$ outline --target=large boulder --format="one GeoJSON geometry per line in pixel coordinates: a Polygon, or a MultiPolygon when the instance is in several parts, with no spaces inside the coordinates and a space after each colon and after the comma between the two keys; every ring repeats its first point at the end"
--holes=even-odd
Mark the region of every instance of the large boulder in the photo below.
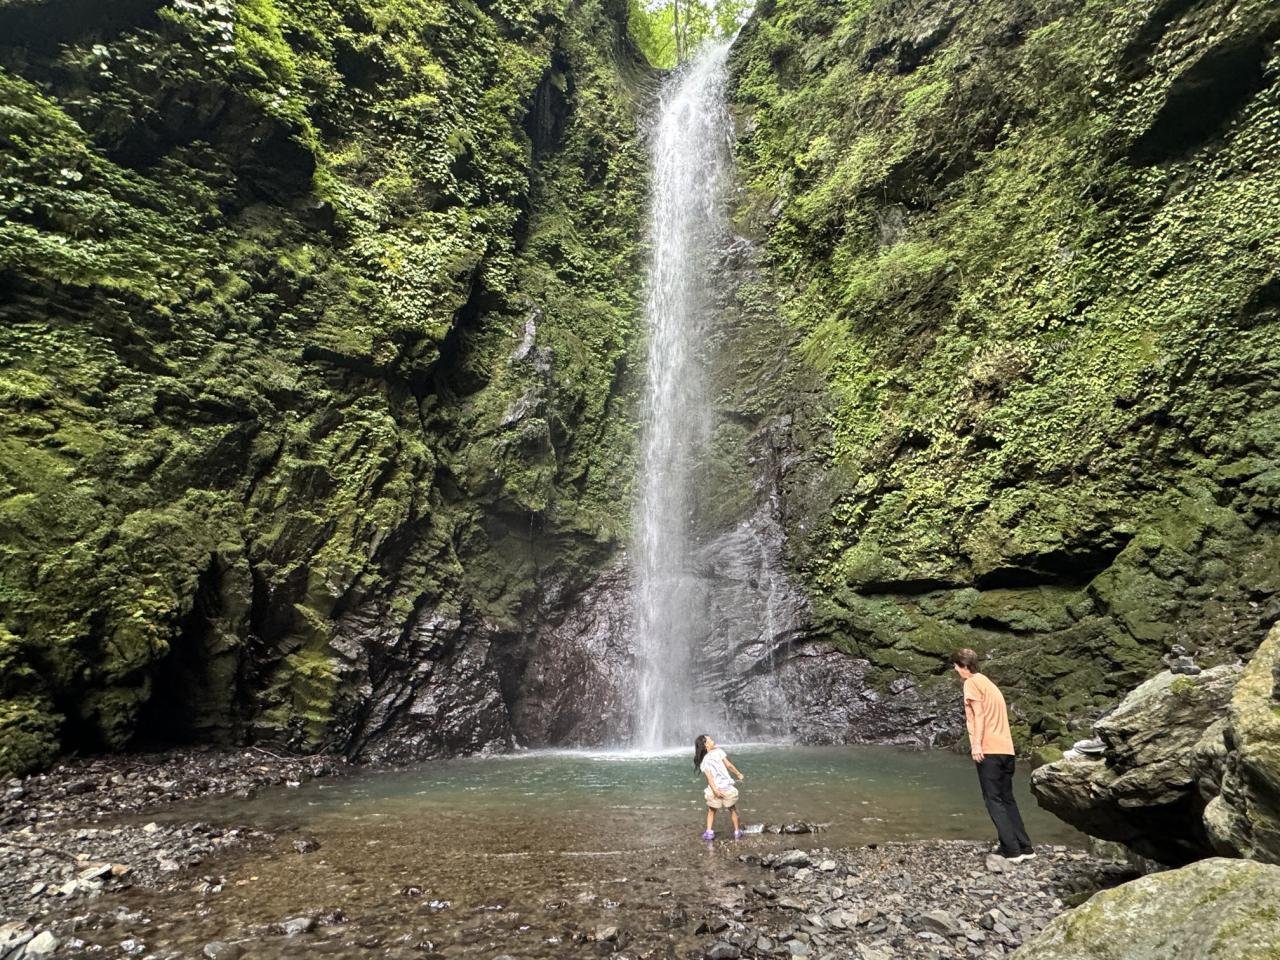
{"type": "Polygon", "coordinates": [[[1203,758],[1211,755],[1214,735],[1221,739],[1221,728],[1213,725],[1224,713],[1242,669],[1239,665],[1222,665],[1193,676],[1162,672],[1132,691],[1113,712],[1099,721],[1094,727],[1105,748],[1099,758],[1074,756],[1040,767],[1032,776],[1032,790],[1041,805],[1065,821],[1093,836],[1125,844],[1140,855],[1173,866],[1215,853],[1202,821],[1205,805],[1203,758]]]}
{"type": "Polygon", "coordinates": [[[1226,750],[1222,766],[1220,794],[1210,802],[1204,814],[1206,829],[1214,846],[1220,853],[1280,864],[1280,676],[1280,625],[1273,628],[1243,673],[1233,693],[1223,735],[1226,750]]]}
{"type": "Polygon", "coordinates": [[[1054,919],[1043,931],[1017,952],[1019,960],[1213,960],[1275,960],[1280,952],[1280,867],[1248,861],[1212,858],[1175,870],[1153,874],[1093,896],[1087,903],[1054,919]]]}

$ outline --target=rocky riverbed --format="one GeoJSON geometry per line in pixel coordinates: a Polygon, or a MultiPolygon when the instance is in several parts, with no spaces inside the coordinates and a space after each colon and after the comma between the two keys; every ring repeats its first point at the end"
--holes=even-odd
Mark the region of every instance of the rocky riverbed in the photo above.
{"type": "MultiPolygon", "coordinates": [[[[212,796],[228,796],[247,800],[267,785],[297,786],[313,778],[337,776],[351,768],[343,759],[326,756],[294,758],[254,749],[232,751],[204,749],[145,754],[125,754],[67,761],[45,772],[3,782],[0,821],[0,920],[32,928],[86,909],[87,902],[105,891],[121,891],[135,885],[162,888],[180,884],[217,887],[217,877],[201,877],[197,867],[221,852],[273,840],[272,834],[248,827],[192,821],[164,816],[166,807],[212,796]]],[[[3,954],[4,932],[0,930],[0,958],[3,954]]]]}
{"type": "Polygon", "coordinates": [[[450,887],[450,867],[427,852],[373,868],[378,833],[362,832],[351,842],[317,829],[323,845],[299,829],[292,814],[264,822],[254,803],[228,805],[174,803],[211,797],[248,798],[266,784],[303,800],[287,787],[350,769],[330,757],[294,759],[251,751],[206,751],[79,761],[7,785],[0,844],[0,958],[77,955],[178,957],[299,956],[317,950],[339,956],[362,956],[375,947],[386,957],[548,957],[709,958],[806,956],[865,959],[1005,956],[1084,895],[1128,877],[1127,869],[1066,846],[1042,846],[1037,860],[1014,865],[990,854],[981,842],[936,840],[816,847],[828,834],[796,835],[797,828],[766,829],[736,842],[654,838],[629,852],[552,859],[569,870],[525,895],[512,873],[523,855],[476,851],[468,869],[473,873],[499,861],[509,882],[489,885],[484,902],[470,903],[463,887],[450,887]],[[323,879],[354,869],[368,877],[354,886],[334,885],[323,879]],[[277,891],[268,908],[252,890],[277,891]]]}

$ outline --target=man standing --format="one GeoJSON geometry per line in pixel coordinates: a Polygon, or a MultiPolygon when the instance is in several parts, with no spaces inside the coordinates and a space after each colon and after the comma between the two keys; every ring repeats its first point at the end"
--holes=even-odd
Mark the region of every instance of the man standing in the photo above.
{"type": "Polygon", "coordinates": [[[978,658],[973,650],[966,648],[952,653],[951,660],[954,670],[963,680],[963,694],[966,724],[985,805],[998,833],[1001,855],[1014,863],[1036,857],[1013,795],[1014,751],[1005,701],[1000,691],[992,681],[978,671],[978,658]]]}

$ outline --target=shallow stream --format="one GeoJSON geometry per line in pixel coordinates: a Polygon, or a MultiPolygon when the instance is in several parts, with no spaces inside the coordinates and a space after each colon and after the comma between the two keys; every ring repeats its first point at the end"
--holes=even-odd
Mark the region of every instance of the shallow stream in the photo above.
{"type": "MultiPolygon", "coordinates": [[[[543,958],[597,955],[605,946],[573,938],[617,926],[632,957],[659,946],[661,957],[707,939],[693,935],[697,918],[710,908],[732,908],[739,882],[760,876],[736,857],[793,846],[852,846],[891,840],[986,839],[993,835],[970,760],[955,755],[870,747],[727,746],[743,774],[741,807],[746,823],[806,821],[831,824],[817,835],[752,834],[739,841],[702,842],[702,790],[688,751],[647,755],[551,752],[437,762],[266,792],[251,801],[221,801],[173,809],[168,817],[264,827],[280,834],[274,847],[197,867],[179,891],[131,890],[101,906],[122,905],[151,919],[142,929],[133,917],[79,935],[112,948],[128,937],[142,938],[151,956],[196,956],[212,940],[241,941],[251,957],[282,958],[316,954],[405,957],[442,956],[543,958]],[[294,937],[268,931],[268,925],[297,916],[322,916],[340,910],[343,920],[294,937]],[[315,852],[297,853],[292,844],[303,836],[320,842],[315,852]],[[202,871],[222,887],[218,892],[200,892],[202,871]]],[[[1034,842],[1075,844],[1080,837],[1036,807],[1021,776],[1017,785],[1022,809],[1034,842]]]]}

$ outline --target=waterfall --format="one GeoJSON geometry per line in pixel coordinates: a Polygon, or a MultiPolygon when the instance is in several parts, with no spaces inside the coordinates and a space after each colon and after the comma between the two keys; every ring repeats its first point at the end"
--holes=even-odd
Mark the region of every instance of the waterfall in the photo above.
{"type": "Polygon", "coordinates": [[[693,522],[696,508],[695,470],[707,451],[711,428],[703,349],[708,326],[715,266],[727,234],[723,193],[728,182],[731,127],[725,96],[726,64],[730,45],[728,41],[710,46],[665,81],[650,142],[653,195],[649,238],[651,251],[646,296],[648,355],[634,554],[633,610],[637,634],[637,710],[633,731],[633,746],[650,749],[690,742],[701,726],[713,727],[724,713],[708,702],[695,680],[699,643],[708,633],[706,587],[694,566],[693,522]]]}

